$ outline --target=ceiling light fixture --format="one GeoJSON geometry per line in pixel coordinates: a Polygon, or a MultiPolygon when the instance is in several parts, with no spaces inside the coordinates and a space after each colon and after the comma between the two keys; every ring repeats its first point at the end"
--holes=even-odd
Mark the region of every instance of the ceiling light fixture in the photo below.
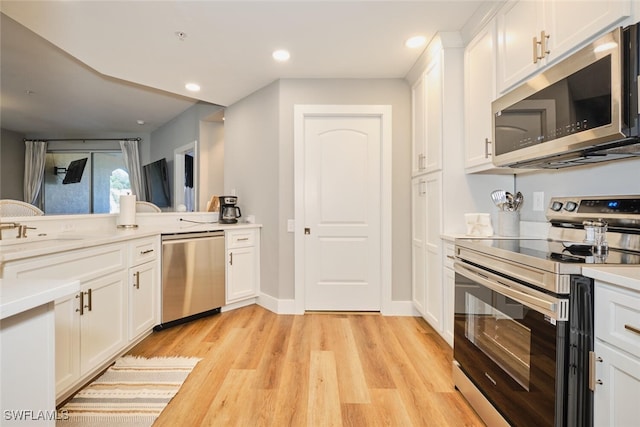
{"type": "Polygon", "coordinates": [[[140,125],[144,125],[145,123],[145,121],[143,120],[137,120],[137,124],[140,125]]]}
{"type": "Polygon", "coordinates": [[[405,46],[409,48],[417,48],[423,46],[426,42],[426,37],[424,36],[418,35],[420,36],[415,36],[410,38],[405,41],[405,46]]]}
{"type": "Polygon", "coordinates": [[[192,92],[196,92],[200,91],[201,87],[198,84],[194,83],[187,83],[185,86],[186,89],[192,92]]]}
{"type": "Polygon", "coordinates": [[[176,31],[175,34],[177,38],[181,41],[184,41],[186,39],[187,35],[185,32],[180,31],[176,31]]]}
{"type": "Polygon", "coordinates": [[[277,50],[272,53],[272,57],[277,61],[282,62],[284,62],[290,59],[290,54],[287,50],[281,49],[277,50]]]}

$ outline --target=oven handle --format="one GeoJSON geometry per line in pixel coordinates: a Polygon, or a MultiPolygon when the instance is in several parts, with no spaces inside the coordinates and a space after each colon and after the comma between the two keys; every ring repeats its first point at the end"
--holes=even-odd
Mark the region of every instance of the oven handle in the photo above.
{"type": "Polygon", "coordinates": [[[455,272],[496,292],[512,299],[528,307],[551,317],[556,320],[568,320],[568,300],[556,298],[552,296],[526,288],[522,285],[505,278],[471,265],[465,264],[459,261],[454,261],[454,268],[455,272]],[[536,292],[536,296],[531,294],[536,292]]]}

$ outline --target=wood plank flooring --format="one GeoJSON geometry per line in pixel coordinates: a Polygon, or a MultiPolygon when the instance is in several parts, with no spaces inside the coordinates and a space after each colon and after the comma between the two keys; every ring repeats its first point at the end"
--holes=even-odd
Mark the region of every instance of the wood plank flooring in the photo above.
{"type": "Polygon", "coordinates": [[[130,354],[148,357],[161,356],[193,356],[203,358],[153,426],[359,426],[485,426],[453,385],[451,375],[452,350],[421,318],[381,316],[376,314],[338,313],[309,313],[299,316],[274,314],[256,304],[154,333],[131,350],[130,354]]]}

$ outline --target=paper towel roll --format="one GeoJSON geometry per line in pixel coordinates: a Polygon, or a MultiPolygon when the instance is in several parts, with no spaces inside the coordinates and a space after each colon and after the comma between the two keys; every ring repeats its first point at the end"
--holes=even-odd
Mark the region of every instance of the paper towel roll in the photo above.
{"type": "Polygon", "coordinates": [[[120,195],[120,211],[118,221],[118,227],[136,227],[136,195],[120,195]]]}

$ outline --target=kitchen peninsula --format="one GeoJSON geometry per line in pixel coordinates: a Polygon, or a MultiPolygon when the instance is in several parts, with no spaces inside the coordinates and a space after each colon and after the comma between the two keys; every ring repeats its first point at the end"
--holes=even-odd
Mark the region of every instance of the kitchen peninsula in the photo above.
{"type": "MultiPolygon", "coordinates": [[[[35,228],[28,231],[28,237],[18,239],[12,231],[5,231],[0,244],[0,277],[2,281],[3,313],[14,313],[4,309],[10,286],[28,285],[32,281],[47,279],[56,284],[61,280],[75,284],[74,288],[63,294],[54,294],[50,299],[51,330],[55,329],[55,358],[52,350],[46,357],[55,367],[55,400],[60,403],[114,360],[151,333],[160,320],[161,292],[160,238],[162,234],[185,233],[219,230],[225,231],[228,240],[236,231],[252,235],[251,246],[243,249],[251,254],[253,273],[234,277],[234,282],[226,281],[227,295],[223,311],[254,303],[257,299],[259,288],[259,268],[260,224],[218,224],[216,213],[152,213],[137,215],[137,228],[120,229],[116,227],[116,215],[85,215],[2,218],[3,222],[15,222],[35,228]]],[[[3,346],[13,359],[19,359],[18,351],[23,345],[3,346]]],[[[35,289],[29,297],[36,298],[39,294],[35,289]]],[[[26,292],[31,288],[25,286],[20,289],[26,292]]]]}

